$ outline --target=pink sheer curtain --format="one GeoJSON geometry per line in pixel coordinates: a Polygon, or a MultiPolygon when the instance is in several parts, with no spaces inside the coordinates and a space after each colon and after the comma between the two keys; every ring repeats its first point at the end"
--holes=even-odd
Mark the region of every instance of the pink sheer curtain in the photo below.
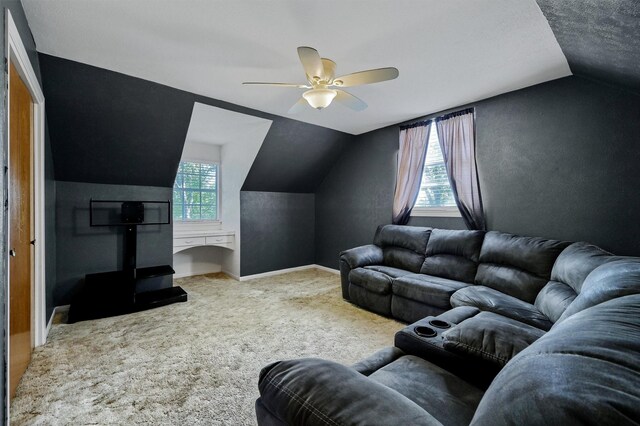
{"type": "Polygon", "coordinates": [[[408,128],[401,129],[400,133],[399,142],[398,164],[392,216],[394,224],[406,224],[409,220],[411,211],[414,205],[418,195],[420,187],[428,144],[429,134],[431,127],[431,123],[408,128]]]}
{"type": "Polygon", "coordinates": [[[466,110],[461,112],[450,114],[436,120],[438,134],[447,172],[454,197],[462,217],[469,229],[478,230],[485,230],[486,226],[476,164],[475,145],[475,131],[473,110],[466,110]]]}

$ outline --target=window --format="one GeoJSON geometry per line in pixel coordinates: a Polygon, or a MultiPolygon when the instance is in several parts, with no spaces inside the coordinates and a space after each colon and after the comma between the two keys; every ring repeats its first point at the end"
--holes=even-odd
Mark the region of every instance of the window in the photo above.
{"type": "Polygon", "coordinates": [[[419,194],[411,214],[413,216],[452,216],[459,217],[460,213],[456,205],[449,181],[439,141],[436,127],[434,122],[431,128],[419,194]]]}
{"type": "Polygon", "coordinates": [[[219,183],[218,164],[214,164],[191,162],[181,162],[179,168],[174,185],[173,196],[173,219],[176,221],[213,221],[218,220],[218,193],[219,183]]]}

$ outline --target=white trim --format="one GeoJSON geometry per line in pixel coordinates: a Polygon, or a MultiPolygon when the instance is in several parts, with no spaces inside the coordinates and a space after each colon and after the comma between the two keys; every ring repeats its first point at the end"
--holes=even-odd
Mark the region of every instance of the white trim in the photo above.
{"type": "Polygon", "coordinates": [[[60,306],[55,306],[47,324],[45,336],[45,343],[47,338],[51,328],[53,320],[57,313],[68,312],[70,308],[70,305],[62,305],[60,306]]]}
{"type": "Polygon", "coordinates": [[[411,212],[410,216],[423,217],[461,217],[458,207],[414,207],[411,212]]]}
{"type": "MultiPolygon", "coordinates": [[[[240,281],[245,281],[254,279],[267,277],[279,275],[292,272],[314,269],[322,270],[328,272],[339,274],[339,271],[334,269],[328,268],[320,265],[314,264],[307,265],[289,268],[262,273],[244,276],[239,277],[239,282],[240,281]]],[[[236,279],[238,278],[231,274],[224,272],[236,279]]]]}
{"type": "Polygon", "coordinates": [[[322,265],[315,264],[313,265],[316,269],[320,270],[338,275],[340,274],[340,270],[332,268],[327,267],[322,265]]]}

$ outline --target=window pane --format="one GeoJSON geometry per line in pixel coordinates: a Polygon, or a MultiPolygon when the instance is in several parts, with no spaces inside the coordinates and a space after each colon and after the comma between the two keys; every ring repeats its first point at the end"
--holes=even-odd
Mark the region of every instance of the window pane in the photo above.
{"type": "Polygon", "coordinates": [[[181,162],[179,168],[174,185],[173,198],[174,203],[173,216],[175,220],[217,220],[217,202],[218,168],[217,164],[196,163],[190,162],[181,162]]]}
{"type": "Polygon", "coordinates": [[[435,126],[431,129],[427,153],[425,158],[425,162],[419,195],[415,204],[416,207],[455,207],[456,205],[450,185],[435,126]]]}

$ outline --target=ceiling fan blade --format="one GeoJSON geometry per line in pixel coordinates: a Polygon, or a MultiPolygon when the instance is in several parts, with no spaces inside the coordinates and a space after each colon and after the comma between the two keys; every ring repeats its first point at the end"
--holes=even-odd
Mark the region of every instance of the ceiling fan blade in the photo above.
{"type": "Polygon", "coordinates": [[[335,78],[332,85],[338,87],[350,87],[359,85],[375,83],[394,79],[398,77],[399,71],[393,67],[389,67],[385,68],[381,68],[363,71],[350,74],[335,78]]]}
{"type": "Polygon", "coordinates": [[[316,76],[318,80],[323,79],[324,71],[324,67],[320,56],[317,50],[310,47],[301,46],[297,48],[298,54],[308,79],[311,83],[316,76]]]}
{"type": "Polygon", "coordinates": [[[367,108],[367,104],[363,101],[355,96],[351,94],[341,90],[336,90],[337,94],[335,100],[352,109],[356,111],[361,111],[367,108]]]}
{"type": "Polygon", "coordinates": [[[311,88],[311,86],[301,84],[287,83],[262,82],[244,82],[241,84],[246,85],[264,85],[275,86],[284,87],[303,88],[311,88]]]}
{"type": "Polygon", "coordinates": [[[306,105],[308,105],[306,100],[304,98],[300,98],[288,111],[289,114],[295,114],[300,112],[304,109],[306,105]]]}

